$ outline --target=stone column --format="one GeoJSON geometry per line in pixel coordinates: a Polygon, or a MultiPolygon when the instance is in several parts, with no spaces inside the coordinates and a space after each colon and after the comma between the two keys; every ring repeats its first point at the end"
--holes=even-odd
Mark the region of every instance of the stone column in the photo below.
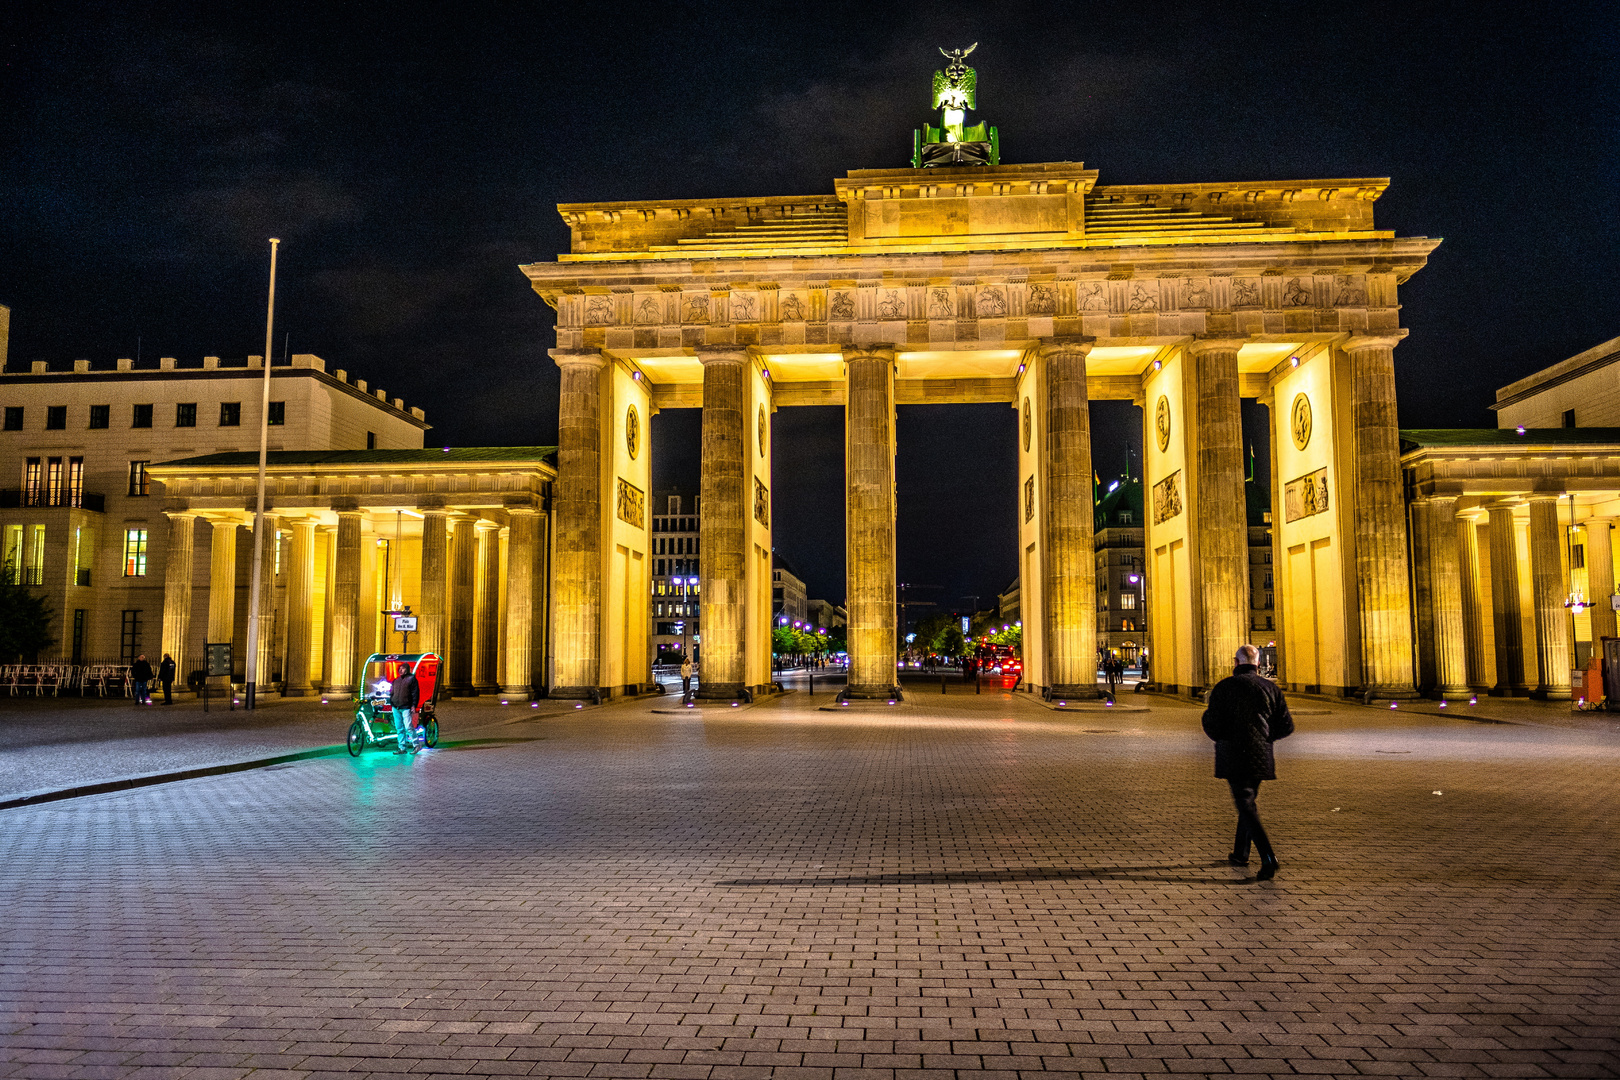
{"type": "Polygon", "coordinates": [[[290,522],[291,539],[284,571],[287,576],[287,645],[282,695],[289,697],[308,696],[313,690],[310,678],[312,656],[315,547],[315,521],[305,519],[290,522]]]}
{"type": "Polygon", "coordinates": [[[256,695],[261,696],[269,692],[274,680],[275,589],[276,585],[275,561],[277,550],[279,517],[267,512],[262,519],[263,524],[262,535],[255,537],[260,546],[261,558],[260,586],[257,609],[257,625],[255,637],[256,664],[249,668],[249,677],[256,675],[256,695]]]}
{"type": "MultiPolygon", "coordinates": [[[[561,372],[556,520],[555,597],[552,605],[554,669],[551,697],[594,698],[600,690],[602,586],[602,492],[601,374],[607,362],[599,351],[551,350],[561,372]]],[[[510,598],[509,643],[511,626],[522,606],[526,643],[532,638],[532,573],[536,527],[532,520],[525,524],[524,555],[518,558],[518,526],[514,519],[510,551],[509,581],[521,563],[526,585],[521,604],[515,594],[510,598]]],[[[513,668],[509,651],[508,681],[528,687],[532,677],[532,642],[526,645],[522,669],[513,668]]]]}
{"type": "Polygon", "coordinates": [[[196,515],[188,512],[170,512],[164,584],[162,651],[172,657],[176,665],[176,679],[184,688],[187,667],[194,564],[194,543],[196,515]]]}
{"type": "Polygon", "coordinates": [[[1462,558],[1456,510],[1457,498],[1453,496],[1439,496],[1429,500],[1429,570],[1435,678],[1434,692],[1441,698],[1459,699],[1469,697],[1464,629],[1462,558]]]}
{"type": "Polygon", "coordinates": [[[442,508],[423,508],[418,622],[418,652],[436,652],[443,657],[445,650],[446,596],[448,560],[447,512],[442,508]]]}
{"type": "Polygon", "coordinates": [[[1550,700],[1568,700],[1571,696],[1570,672],[1573,661],[1570,646],[1569,613],[1564,604],[1568,591],[1564,562],[1564,531],[1558,516],[1559,499],[1553,495],[1535,495],[1530,498],[1530,558],[1535,617],[1538,680],[1536,697],[1550,700]]]}
{"type": "Polygon", "coordinates": [[[1602,656],[1602,637],[1616,637],[1616,616],[1611,603],[1615,587],[1610,528],[1611,518],[1590,518],[1585,523],[1586,535],[1585,558],[1588,580],[1588,600],[1593,606],[1588,609],[1591,627],[1593,655],[1602,656]]]}
{"type": "Polygon", "coordinates": [[[453,520],[450,556],[450,611],[448,640],[445,645],[448,662],[448,685],[455,696],[471,696],[473,692],[474,602],[476,541],[473,516],[458,513],[453,520]]]}
{"type": "Polygon", "coordinates": [[[485,694],[498,692],[497,677],[498,657],[501,643],[499,617],[500,572],[499,557],[499,525],[493,521],[481,518],[475,524],[477,548],[472,620],[473,625],[471,678],[474,693],[485,694]]]}
{"type": "Polygon", "coordinates": [[[1458,538],[1459,566],[1466,667],[1465,680],[1470,689],[1489,689],[1489,684],[1486,677],[1487,661],[1484,640],[1484,620],[1491,616],[1484,606],[1480,585],[1478,525],[1475,516],[1471,515],[1457,517],[1456,530],[1458,538]]]}
{"type": "Polygon", "coordinates": [[[329,599],[333,613],[331,623],[331,673],[327,696],[333,700],[352,700],[360,660],[356,654],[360,610],[362,562],[362,513],[357,509],[339,508],[332,595],[329,599]]]}
{"type": "MultiPolygon", "coordinates": [[[[873,350],[846,348],[846,581],[849,663],[846,694],[852,698],[887,698],[897,693],[896,584],[894,445],[894,352],[886,348],[873,350]]],[[[706,664],[709,626],[703,625],[706,664]]]]}
{"type": "Polygon", "coordinates": [[[745,417],[747,403],[748,355],[739,348],[697,349],[703,364],[703,412],[702,417],[699,558],[700,576],[699,611],[702,645],[698,698],[730,700],[739,697],[746,683],[746,573],[749,554],[745,417]]]}
{"type": "Polygon", "coordinates": [[[1354,507],[1355,557],[1361,625],[1364,688],[1379,697],[1404,696],[1413,692],[1411,613],[1407,564],[1404,503],[1399,464],[1399,440],[1392,350],[1405,334],[1351,337],[1343,347],[1351,361],[1355,476],[1354,507]]]}
{"type": "Polygon", "coordinates": [[[236,578],[236,539],[238,524],[234,521],[212,521],[209,602],[208,643],[229,643],[234,641],[234,621],[236,578]]]}
{"type": "Polygon", "coordinates": [[[1493,692],[1505,696],[1523,696],[1526,692],[1516,535],[1511,506],[1489,507],[1491,584],[1496,658],[1497,684],[1493,692]]]}
{"type": "Polygon", "coordinates": [[[1092,346],[1090,338],[1044,338],[1037,352],[1043,401],[1041,462],[1045,476],[1042,551],[1042,579],[1046,675],[1050,695],[1068,698],[1098,698],[1096,672],[1098,663],[1093,491],[1086,360],[1092,346]]]}
{"type": "MultiPolygon", "coordinates": [[[[501,688],[503,694],[526,697],[532,693],[535,682],[533,632],[535,585],[534,576],[535,552],[538,539],[539,515],[532,507],[510,507],[507,571],[507,610],[505,628],[505,671],[501,688]]],[[[556,696],[590,696],[584,693],[575,692],[556,696]]],[[[590,687],[578,690],[596,690],[590,687]]]]}
{"type": "Polygon", "coordinates": [[[1248,559],[1242,443],[1241,400],[1239,395],[1237,357],[1243,339],[1206,339],[1192,342],[1185,350],[1193,365],[1197,404],[1191,441],[1196,448],[1197,468],[1191,492],[1192,525],[1196,538],[1197,577],[1203,636],[1201,685],[1207,689],[1232,672],[1236,649],[1248,639],[1248,559]]]}
{"type": "Polygon", "coordinates": [[[1436,685],[1435,663],[1433,572],[1431,535],[1433,511],[1429,498],[1415,498],[1407,505],[1410,513],[1409,529],[1413,563],[1417,569],[1412,586],[1416,623],[1417,663],[1415,686],[1420,694],[1428,694],[1436,685]]]}

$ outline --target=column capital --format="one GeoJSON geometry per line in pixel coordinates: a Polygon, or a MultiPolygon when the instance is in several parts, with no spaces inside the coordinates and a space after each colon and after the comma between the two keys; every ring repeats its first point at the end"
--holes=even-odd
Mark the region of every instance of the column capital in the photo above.
{"type": "Polygon", "coordinates": [[[199,516],[198,512],[185,508],[179,509],[167,509],[162,512],[172,521],[177,521],[181,519],[190,519],[194,520],[199,516]]]}
{"type": "Polygon", "coordinates": [[[697,345],[692,347],[701,363],[705,366],[712,364],[722,364],[743,365],[748,363],[751,357],[747,347],[735,345],[697,345]]]}
{"type": "Polygon", "coordinates": [[[480,517],[474,523],[474,527],[477,532],[497,532],[503,527],[500,523],[490,519],[480,517]]]}
{"type": "Polygon", "coordinates": [[[1565,494],[1564,492],[1557,492],[1537,491],[1529,493],[1525,498],[1525,501],[1531,504],[1554,502],[1562,500],[1565,494]]]}
{"type": "Polygon", "coordinates": [[[1410,332],[1404,328],[1387,334],[1363,334],[1353,335],[1346,339],[1340,348],[1347,353],[1383,348],[1394,349],[1410,332]]]}
{"type": "Polygon", "coordinates": [[[607,359],[600,349],[569,349],[555,348],[548,350],[548,353],[561,369],[572,366],[600,369],[607,365],[607,359]]]}
{"type": "Polygon", "coordinates": [[[1037,338],[1036,354],[1044,358],[1050,354],[1079,352],[1083,356],[1089,354],[1095,344],[1095,337],[1080,335],[1058,335],[1037,338]]]}
{"type": "Polygon", "coordinates": [[[843,345],[840,350],[846,363],[857,360],[883,360],[893,364],[896,358],[896,350],[890,345],[879,344],[875,345],[843,345]]]}
{"type": "Polygon", "coordinates": [[[1186,354],[1193,356],[1210,351],[1237,352],[1249,339],[1241,337],[1196,337],[1183,347],[1186,354]]]}

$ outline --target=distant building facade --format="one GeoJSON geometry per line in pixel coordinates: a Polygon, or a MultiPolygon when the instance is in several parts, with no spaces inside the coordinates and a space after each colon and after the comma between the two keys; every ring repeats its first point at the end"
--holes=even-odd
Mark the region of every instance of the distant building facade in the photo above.
{"type": "Polygon", "coordinates": [[[685,488],[673,487],[654,492],[651,545],[653,566],[651,608],[654,663],[678,665],[689,647],[694,660],[700,655],[699,593],[701,508],[699,496],[685,488]]]}
{"type": "Polygon", "coordinates": [[[1620,427],[1620,337],[1616,337],[1499,389],[1492,409],[1496,412],[1499,428],[1525,427],[1531,429],[1620,427]]]}
{"type": "Polygon", "coordinates": [[[804,623],[809,621],[808,593],[804,583],[778,553],[773,552],[772,561],[773,616],[778,624],[804,623]]]}
{"type": "Polygon", "coordinates": [[[847,626],[847,613],[844,608],[832,604],[826,600],[812,599],[807,601],[808,621],[819,629],[829,629],[847,626]]]}
{"type": "MultiPolygon", "coordinates": [[[[185,364],[168,357],[138,368],[126,358],[100,369],[81,359],[62,371],[40,362],[0,373],[0,573],[43,592],[54,610],[53,645],[42,660],[126,662],[143,653],[154,661],[163,649],[164,590],[172,534],[168,508],[147,470],[158,463],[199,455],[258,449],[264,371],[260,357],[208,358],[185,364]]],[[[269,437],[270,450],[421,449],[428,427],[423,413],[306,353],[272,367],[269,437]]],[[[208,555],[197,572],[206,592],[209,559],[224,559],[239,597],[233,636],[244,640],[252,540],[223,514],[210,529],[203,518],[190,518],[208,555]]],[[[278,531],[265,572],[280,589],[287,534],[278,531]]],[[[200,652],[201,638],[182,645],[200,652]]]]}

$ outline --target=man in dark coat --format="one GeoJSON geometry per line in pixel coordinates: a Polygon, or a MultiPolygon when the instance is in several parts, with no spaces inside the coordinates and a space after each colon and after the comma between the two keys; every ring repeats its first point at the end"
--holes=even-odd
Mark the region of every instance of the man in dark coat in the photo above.
{"type": "Polygon", "coordinates": [[[148,691],[148,686],[153,677],[153,669],[144,654],[140,654],[130,669],[130,677],[133,684],[134,698],[135,704],[150,704],[150,697],[148,691]]]}
{"type": "Polygon", "coordinates": [[[396,753],[415,752],[419,749],[413,730],[414,713],[419,701],[419,684],[411,669],[405,668],[391,683],[389,694],[398,744],[396,753]]]}
{"type": "Polygon", "coordinates": [[[158,673],[158,679],[163,689],[165,706],[172,704],[172,687],[175,680],[176,665],[171,656],[165,653],[159,666],[158,673]]]}
{"type": "Polygon", "coordinates": [[[1247,866],[1251,840],[1262,858],[1257,880],[1269,880],[1280,867],[1257,813],[1256,802],[1260,782],[1275,779],[1273,742],[1294,733],[1295,727],[1282,692],[1276,684],[1258,675],[1259,650],[1247,643],[1237,650],[1235,673],[1217,684],[1209,693],[1202,723],[1206,736],[1215,741],[1216,777],[1228,780],[1238,817],[1234,846],[1228,861],[1235,866],[1247,866]]]}

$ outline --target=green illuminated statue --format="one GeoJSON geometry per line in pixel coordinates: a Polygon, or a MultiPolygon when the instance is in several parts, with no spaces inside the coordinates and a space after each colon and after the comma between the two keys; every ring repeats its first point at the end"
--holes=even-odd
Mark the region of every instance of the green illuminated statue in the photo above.
{"type": "Polygon", "coordinates": [[[965,64],[965,57],[977,49],[975,43],[964,49],[940,50],[948,61],[946,68],[933,74],[932,106],[941,111],[941,122],[937,127],[931,124],[914,131],[912,166],[918,168],[951,165],[999,165],[999,137],[997,129],[981,123],[969,126],[965,124],[965,113],[976,108],[976,71],[965,64]]]}

